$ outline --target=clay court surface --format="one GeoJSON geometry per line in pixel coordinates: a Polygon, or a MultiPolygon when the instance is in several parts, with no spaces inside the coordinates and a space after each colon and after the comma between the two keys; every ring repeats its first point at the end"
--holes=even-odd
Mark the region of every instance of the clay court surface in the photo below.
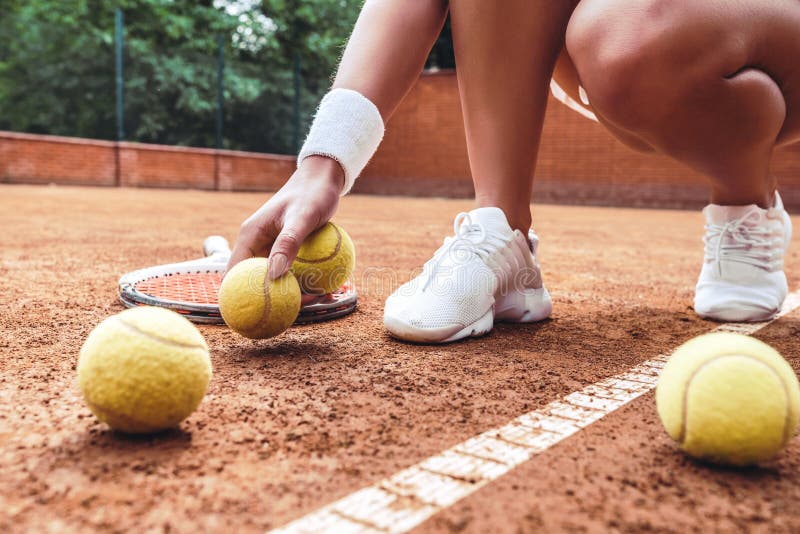
{"type": "MultiPolygon", "coordinates": [[[[454,214],[471,208],[469,201],[352,196],[343,200],[337,219],[353,236],[358,252],[359,309],[352,316],[330,323],[297,327],[272,340],[250,341],[222,327],[200,327],[211,347],[214,375],[205,401],[178,430],[151,437],[125,438],[97,422],[83,403],[76,386],[76,361],[83,340],[98,321],[123,309],[116,299],[116,281],[122,273],[144,266],[197,257],[203,237],[219,232],[233,241],[240,222],[265,200],[265,195],[135,189],[0,186],[0,294],[3,300],[0,315],[0,526],[5,531],[223,531],[260,532],[285,524],[482,432],[653,357],[718,326],[695,317],[690,305],[702,253],[700,212],[535,206],[533,220],[542,240],[540,257],[555,304],[553,319],[537,325],[500,325],[488,337],[444,346],[409,345],[389,339],[382,327],[383,301],[393,288],[410,277],[451,232],[454,214]]],[[[659,424],[651,392],[559,444],[421,525],[419,532],[646,531],[800,531],[800,439],[794,439],[779,458],[755,470],[718,469],[687,459],[671,442],[659,424]]],[[[762,328],[755,336],[777,347],[800,370],[800,311],[762,328]]],[[[796,239],[786,264],[792,290],[800,285],[800,239],[796,239]]]]}

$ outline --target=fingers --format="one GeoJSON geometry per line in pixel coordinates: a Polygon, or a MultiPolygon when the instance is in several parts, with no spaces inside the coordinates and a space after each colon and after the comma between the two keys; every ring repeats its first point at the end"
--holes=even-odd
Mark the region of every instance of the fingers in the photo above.
{"type": "Polygon", "coordinates": [[[280,230],[273,224],[263,225],[256,224],[252,219],[248,219],[241,227],[238,237],[227,266],[227,271],[243,260],[260,255],[264,255],[271,247],[280,230]]]}
{"type": "Polygon", "coordinates": [[[318,221],[306,216],[294,216],[286,220],[282,229],[272,244],[269,263],[268,278],[271,280],[279,277],[286,273],[294,260],[302,243],[311,232],[316,229],[318,221]]]}

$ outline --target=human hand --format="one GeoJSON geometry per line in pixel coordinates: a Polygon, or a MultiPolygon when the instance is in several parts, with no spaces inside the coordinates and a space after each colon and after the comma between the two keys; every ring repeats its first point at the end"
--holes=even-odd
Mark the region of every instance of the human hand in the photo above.
{"type": "Polygon", "coordinates": [[[336,211],[344,182],[344,172],[337,161],[323,156],[310,156],[305,159],[284,186],[262,206],[242,223],[236,243],[227,267],[231,268],[239,262],[250,257],[269,255],[268,279],[272,280],[286,273],[294,260],[302,243],[308,235],[328,221],[336,211]]]}

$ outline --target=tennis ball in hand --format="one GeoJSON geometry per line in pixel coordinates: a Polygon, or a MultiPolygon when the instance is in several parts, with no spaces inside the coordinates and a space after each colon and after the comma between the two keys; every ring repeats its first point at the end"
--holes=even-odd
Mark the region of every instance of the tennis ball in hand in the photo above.
{"type": "Polygon", "coordinates": [[[175,427],[195,410],[204,396],[212,374],[208,347],[202,335],[193,324],[173,311],[154,307],[136,307],[106,318],[89,335],[81,349],[77,369],[80,388],[89,407],[96,416],[115,430],[128,433],[149,433],[175,427]]]}
{"type": "Polygon", "coordinates": [[[347,233],[339,226],[329,222],[308,236],[301,246],[291,268],[298,281],[303,292],[310,294],[326,294],[337,290],[352,275],[355,265],[355,252],[353,242],[347,233]]]}
{"type": "Polygon", "coordinates": [[[222,317],[229,327],[243,336],[254,339],[268,338],[280,334],[293,324],[299,313],[301,301],[301,291],[294,274],[288,273],[277,279],[271,281],[267,281],[268,263],[267,258],[250,258],[235,265],[225,276],[220,287],[219,296],[219,305],[222,317]]]}
{"type": "Polygon", "coordinates": [[[657,410],[668,433],[689,455],[713,462],[740,466],[754,464],[771,458],[782,449],[793,435],[800,417],[800,390],[797,377],[788,363],[770,346],[752,337],[730,333],[712,333],[692,339],[677,349],[664,368],[656,392],[657,410]]]}

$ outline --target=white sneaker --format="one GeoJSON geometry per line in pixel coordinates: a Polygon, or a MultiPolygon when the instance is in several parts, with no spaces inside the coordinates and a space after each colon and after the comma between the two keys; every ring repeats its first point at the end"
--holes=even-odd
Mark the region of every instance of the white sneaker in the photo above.
{"type": "Polygon", "coordinates": [[[752,322],[769,320],[779,311],[788,292],[787,280],[783,270],[783,259],[792,237],[792,224],[780,197],[776,191],[774,207],[765,210],[755,205],[741,206],[730,206],[708,205],[703,212],[706,218],[705,259],[696,288],[694,309],[702,317],[719,321],[752,322]]]}
{"type": "Polygon", "coordinates": [[[455,236],[446,238],[443,245],[425,265],[421,274],[397,289],[386,301],[383,323],[393,336],[408,341],[428,343],[446,343],[467,337],[486,334],[492,329],[495,321],[532,322],[545,319],[552,313],[551,297],[543,285],[540,269],[535,256],[538,239],[532,231],[527,237],[519,231],[511,229],[503,212],[498,208],[480,208],[457,216],[454,223],[455,236]]]}

